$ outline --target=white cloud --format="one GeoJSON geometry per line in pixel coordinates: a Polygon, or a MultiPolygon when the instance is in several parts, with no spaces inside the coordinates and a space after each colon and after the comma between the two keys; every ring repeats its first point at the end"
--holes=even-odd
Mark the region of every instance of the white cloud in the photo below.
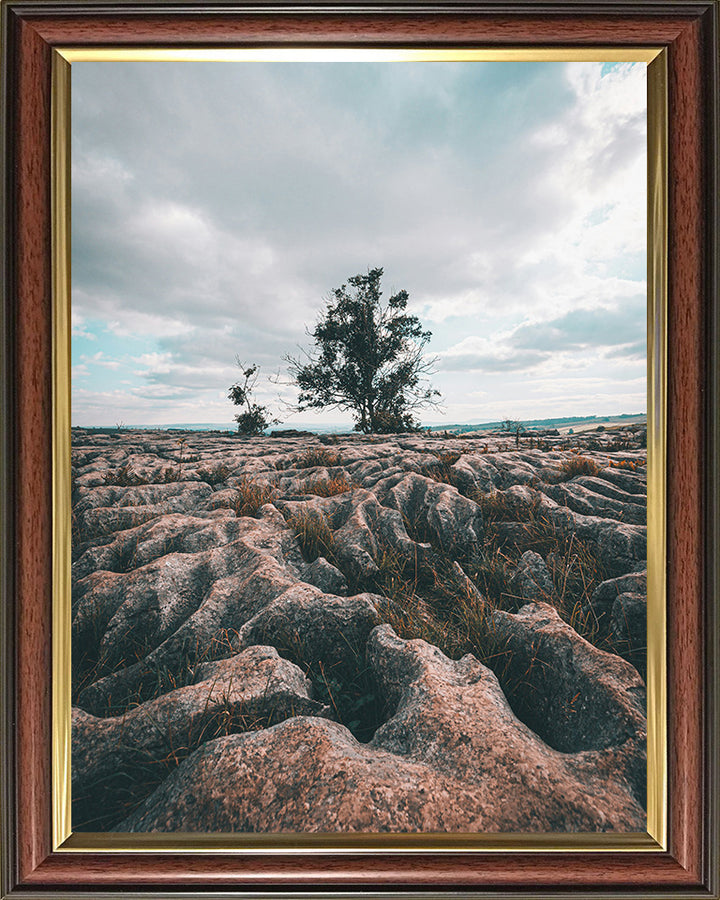
{"type": "Polygon", "coordinates": [[[123,364],[122,360],[107,358],[102,351],[97,351],[96,353],[90,356],[86,355],[82,355],[81,358],[87,364],[95,365],[111,369],[115,369],[120,368],[123,364]]]}
{"type": "Polygon", "coordinates": [[[96,336],[85,328],[85,320],[74,307],[71,311],[71,333],[73,337],[78,337],[90,340],[96,340],[96,336]]]}

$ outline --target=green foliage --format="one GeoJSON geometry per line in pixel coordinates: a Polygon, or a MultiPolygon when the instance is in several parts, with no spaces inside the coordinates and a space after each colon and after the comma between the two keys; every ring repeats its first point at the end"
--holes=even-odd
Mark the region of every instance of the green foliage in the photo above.
{"type": "Polygon", "coordinates": [[[434,361],[424,359],[423,350],[432,333],[423,330],[417,317],[406,313],[408,293],[402,290],[389,298],[385,306],[381,301],[380,280],[384,270],[375,267],[365,275],[359,274],[348,279],[348,284],[335,289],[329,299],[324,316],[310,333],[316,345],[305,362],[286,356],[293,380],[299,388],[298,411],[328,407],[350,410],[355,418],[355,429],[367,433],[396,433],[420,428],[413,414],[417,409],[437,404],[440,394],[426,382],[434,361]]]}
{"type": "Polygon", "coordinates": [[[249,407],[248,411],[236,415],[235,420],[238,424],[238,433],[244,435],[249,436],[262,434],[268,426],[275,422],[268,417],[266,408],[253,403],[249,407]]]}
{"type": "Polygon", "coordinates": [[[501,422],[501,430],[511,432],[516,434],[525,432],[525,427],[521,421],[507,418],[501,422]]]}
{"type": "Polygon", "coordinates": [[[234,417],[238,425],[238,433],[246,436],[261,435],[271,424],[277,424],[279,420],[274,418],[267,407],[256,403],[251,400],[252,394],[258,379],[258,365],[246,367],[238,360],[238,364],[242,370],[243,380],[234,384],[229,388],[228,397],[236,406],[244,406],[245,410],[234,417]]]}

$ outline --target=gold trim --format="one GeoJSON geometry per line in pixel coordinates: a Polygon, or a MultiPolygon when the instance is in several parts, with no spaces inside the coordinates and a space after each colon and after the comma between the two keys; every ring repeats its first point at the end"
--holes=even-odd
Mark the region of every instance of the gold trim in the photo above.
{"type": "Polygon", "coordinates": [[[666,498],[665,487],[667,248],[667,57],[663,48],[546,48],[491,50],[310,48],[172,49],[145,48],[117,49],[60,48],[53,51],[52,119],[53,323],[53,723],[53,846],[62,852],[243,853],[335,853],[339,854],[455,852],[628,852],[665,850],[667,846],[666,595],[666,498]],[[71,834],[70,703],[70,524],[71,520],[70,457],[70,63],[83,61],[544,61],[631,61],[648,63],[648,806],[647,833],[615,834],[459,834],[455,835],[303,834],[250,835],[246,834],[146,834],[132,835],[96,833],[71,834]]]}
{"type": "Polygon", "coordinates": [[[667,767],[666,552],[666,392],[667,366],[667,269],[668,247],[667,152],[668,130],[667,89],[667,56],[665,51],[648,66],[648,423],[647,438],[648,458],[647,609],[648,631],[647,687],[648,707],[648,831],[663,848],[667,849],[667,767]]]}
{"type": "Polygon", "coordinates": [[[626,48],[610,47],[544,47],[489,49],[332,48],[139,48],[83,48],[59,48],[55,51],[70,63],[83,61],[186,62],[361,62],[444,61],[449,62],[472,61],[561,61],[640,62],[651,63],[661,52],[661,48],[653,47],[626,48]]]}
{"type": "Polygon", "coordinates": [[[71,505],[70,326],[70,64],[59,54],[53,54],[51,116],[52,190],[51,209],[52,221],[53,359],[52,447],[53,459],[52,483],[53,573],[52,655],[52,763],[53,797],[52,829],[54,846],[61,844],[71,833],[70,765],[71,705],[70,665],[71,641],[71,505]]]}

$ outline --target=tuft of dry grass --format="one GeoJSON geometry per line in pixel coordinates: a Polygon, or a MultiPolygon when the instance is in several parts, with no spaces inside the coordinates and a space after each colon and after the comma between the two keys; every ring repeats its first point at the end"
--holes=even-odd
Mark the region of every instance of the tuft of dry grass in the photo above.
{"type": "Polygon", "coordinates": [[[459,489],[460,485],[458,480],[457,473],[451,468],[462,456],[461,451],[449,450],[431,451],[439,462],[439,466],[434,464],[425,468],[423,474],[435,481],[441,483],[446,483],[459,489]]]}
{"type": "Polygon", "coordinates": [[[286,521],[296,534],[303,556],[307,562],[312,562],[320,556],[331,562],[336,563],[336,549],[334,536],[324,515],[310,511],[303,511],[286,517],[286,521]]]}
{"type": "Polygon", "coordinates": [[[646,460],[631,460],[626,459],[622,460],[609,460],[607,465],[611,468],[615,468],[627,471],[633,472],[646,468],[646,460]]]}
{"type": "Polygon", "coordinates": [[[444,467],[452,466],[455,463],[461,458],[463,452],[456,450],[441,450],[437,451],[431,451],[444,467]]]}
{"type": "Polygon", "coordinates": [[[321,466],[326,467],[331,467],[340,465],[342,461],[341,454],[335,451],[330,450],[322,445],[318,447],[310,447],[299,457],[293,461],[294,467],[299,468],[309,468],[321,466]]]}
{"type": "Polygon", "coordinates": [[[260,508],[277,497],[277,490],[273,485],[255,482],[247,476],[242,476],[236,487],[238,497],[235,503],[235,512],[238,517],[247,516],[255,516],[260,508]]]}
{"type": "Polygon", "coordinates": [[[104,484],[110,486],[132,486],[145,485],[150,483],[150,479],[132,471],[129,464],[127,463],[117,470],[109,470],[104,477],[104,484]]]}
{"type": "Polygon", "coordinates": [[[355,485],[349,480],[343,471],[341,474],[324,479],[316,479],[308,482],[303,485],[303,493],[321,497],[327,497],[332,496],[350,491],[354,489],[355,485]]]}
{"type": "Polygon", "coordinates": [[[384,547],[375,560],[379,570],[372,587],[381,593],[384,599],[380,610],[382,621],[389,623],[402,639],[421,639],[436,646],[449,658],[458,659],[467,653],[472,653],[485,664],[494,667],[498,651],[488,614],[498,606],[481,592],[457,562],[438,554],[434,555],[432,561],[421,566],[391,549],[384,547]]]}
{"type": "Polygon", "coordinates": [[[578,456],[573,456],[562,463],[560,467],[560,476],[559,480],[565,481],[580,475],[585,475],[596,476],[602,471],[602,467],[593,460],[586,457],[578,456]]]}
{"type": "Polygon", "coordinates": [[[511,521],[518,522],[534,521],[539,516],[540,502],[540,494],[534,491],[529,504],[519,497],[496,491],[489,493],[484,493],[480,491],[474,491],[470,497],[482,510],[484,522],[488,524],[511,521]]]}
{"type": "MultiPolygon", "coordinates": [[[[521,554],[528,550],[536,551],[546,560],[554,588],[547,600],[556,606],[561,616],[588,640],[598,643],[598,629],[592,613],[583,613],[597,585],[609,576],[598,555],[597,547],[564,530],[548,519],[541,508],[539,495],[533,493],[531,501],[498,492],[473,497],[485,514],[485,540],[472,553],[463,555],[446,551],[431,540],[432,550],[421,560],[414,560],[390,548],[383,548],[376,558],[379,573],[366,589],[376,590],[386,598],[382,616],[403,639],[421,638],[437,646],[448,656],[456,659],[469,651],[500,675],[512,664],[505,648],[499,647],[491,626],[491,613],[495,610],[516,611],[528,601],[517,594],[512,582],[521,554]]],[[[405,523],[415,540],[422,539],[422,523],[405,523]]]]}

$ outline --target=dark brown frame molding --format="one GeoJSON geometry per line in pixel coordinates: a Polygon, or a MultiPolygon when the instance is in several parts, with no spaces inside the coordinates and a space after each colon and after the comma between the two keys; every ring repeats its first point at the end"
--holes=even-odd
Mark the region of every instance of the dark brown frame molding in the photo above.
{"type": "Polygon", "coordinates": [[[2,828],[1,897],[186,897],[362,895],[495,896],[720,897],[718,737],[718,561],[720,496],[718,354],[720,343],[718,291],[718,38],[719,0],[507,0],[503,2],[308,2],[134,2],[4,0],[2,10],[3,255],[3,414],[0,430],[3,492],[0,504],[3,566],[0,623],[4,711],[0,720],[2,828]],[[661,46],[668,50],[669,115],[668,498],[669,847],[668,852],[403,854],[285,854],[53,853],[51,844],[50,737],[51,607],[51,425],[50,64],[52,47],[131,45],[376,45],[433,46],[574,45],[661,46]]]}

